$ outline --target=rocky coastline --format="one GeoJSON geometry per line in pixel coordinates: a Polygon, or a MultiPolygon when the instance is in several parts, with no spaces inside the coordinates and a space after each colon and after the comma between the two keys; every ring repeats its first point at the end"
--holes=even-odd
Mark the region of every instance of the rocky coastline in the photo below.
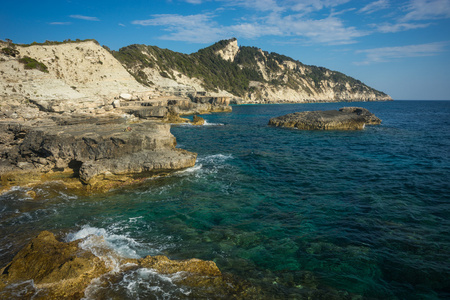
{"type": "MultiPolygon", "coordinates": [[[[0,86],[0,193],[14,186],[36,185],[45,181],[58,180],[78,192],[95,193],[138,183],[154,176],[163,176],[195,165],[197,154],[176,147],[176,140],[170,131],[171,124],[188,122],[194,125],[203,125],[205,120],[194,115],[192,122],[182,116],[219,112],[229,112],[232,98],[227,92],[210,95],[203,91],[182,95],[167,92],[165,88],[148,87],[141,84],[106,50],[93,41],[88,42],[17,47],[5,44],[0,45],[14,51],[10,54],[0,53],[0,65],[2,80],[0,86]],[[19,56],[26,56],[45,64],[46,69],[26,69],[19,61],[19,56]]],[[[205,298],[222,294],[224,298],[246,299],[259,297],[260,291],[244,282],[239,282],[221,273],[214,262],[194,259],[183,261],[173,261],[164,256],[147,257],[138,259],[120,257],[110,249],[102,246],[102,237],[94,236],[86,239],[97,239],[95,249],[86,249],[81,246],[86,240],[66,242],[58,240],[52,233],[44,231],[19,252],[9,264],[0,270],[0,296],[9,298],[19,294],[24,298],[43,299],[80,299],[85,296],[86,290],[95,280],[97,284],[108,284],[108,280],[118,280],[126,273],[142,268],[154,270],[161,274],[180,274],[173,282],[192,288],[192,297],[205,298]]],[[[341,113],[351,115],[361,127],[368,122],[364,112],[357,108],[347,108],[341,113]]],[[[287,116],[283,121],[273,121],[270,125],[300,127],[287,116]]],[[[237,53],[233,50],[219,54],[227,56],[237,53]]],[[[173,85],[174,90],[180,89],[181,85],[173,85]]]]}
{"type": "MultiPolygon", "coordinates": [[[[117,114],[107,114],[94,116],[82,114],[60,114],[47,112],[44,118],[25,119],[21,118],[4,118],[0,120],[0,171],[1,189],[5,190],[12,186],[37,183],[47,180],[62,180],[71,186],[91,192],[98,191],[105,191],[114,187],[130,184],[149,177],[164,175],[174,171],[194,166],[196,158],[196,154],[176,148],[176,139],[170,132],[170,124],[158,120],[140,119],[130,115],[126,118],[117,114]]],[[[176,121],[186,121],[176,114],[176,121]]],[[[198,119],[196,124],[202,124],[198,119]]]]}

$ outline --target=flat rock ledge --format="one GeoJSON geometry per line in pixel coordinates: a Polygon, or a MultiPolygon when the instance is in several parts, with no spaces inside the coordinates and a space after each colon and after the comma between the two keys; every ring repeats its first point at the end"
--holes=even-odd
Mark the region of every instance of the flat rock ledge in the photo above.
{"type": "MultiPolygon", "coordinates": [[[[99,286],[108,286],[119,281],[128,274],[140,269],[149,269],[163,275],[169,276],[174,284],[186,287],[191,291],[190,298],[195,299],[220,298],[227,299],[255,299],[256,290],[244,281],[239,281],[222,274],[214,262],[197,259],[181,260],[171,260],[165,256],[149,256],[139,259],[129,259],[122,257],[109,247],[101,236],[89,236],[84,239],[67,242],[57,240],[53,233],[44,230],[26,246],[16,254],[12,261],[0,270],[0,299],[80,299],[85,297],[99,299],[107,299],[107,295],[95,295],[95,289],[88,289],[93,284],[99,286]],[[83,246],[87,241],[91,247],[83,246]]],[[[99,293],[104,293],[106,289],[101,289],[99,293]]]]}
{"type": "Polygon", "coordinates": [[[274,126],[281,127],[296,128],[302,130],[359,130],[364,129],[365,125],[376,125],[381,123],[381,120],[364,108],[356,107],[344,107],[339,109],[339,111],[335,110],[321,111],[309,111],[293,113],[270,119],[268,124],[274,126]]]}
{"type": "Polygon", "coordinates": [[[102,192],[112,188],[139,182],[149,177],[165,175],[171,172],[195,166],[196,154],[176,148],[176,139],[170,132],[170,124],[148,121],[130,124],[118,116],[106,117],[71,116],[57,117],[31,122],[22,122],[0,121],[0,190],[16,185],[36,184],[48,180],[62,180],[68,185],[91,192],[96,191],[102,192]]]}

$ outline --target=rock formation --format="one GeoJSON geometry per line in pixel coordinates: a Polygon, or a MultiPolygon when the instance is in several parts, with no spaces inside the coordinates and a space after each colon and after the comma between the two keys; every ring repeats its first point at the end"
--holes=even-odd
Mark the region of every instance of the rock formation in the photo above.
{"type": "Polygon", "coordinates": [[[367,109],[355,107],[344,107],[338,111],[334,110],[324,111],[314,111],[298,112],[270,119],[269,124],[274,126],[295,128],[303,130],[360,130],[364,128],[366,124],[371,125],[380,124],[381,120],[376,117],[367,110],[367,109]]]}
{"type": "Polygon", "coordinates": [[[194,115],[192,123],[194,125],[203,125],[205,124],[205,120],[203,118],[199,117],[196,115],[194,115]]]}
{"type": "MultiPolygon", "coordinates": [[[[31,240],[29,244],[19,251],[10,263],[0,270],[0,298],[5,299],[80,299],[84,297],[88,287],[93,285],[110,285],[119,281],[127,274],[140,269],[151,270],[163,275],[178,275],[171,278],[173,283],[190,289],[190,295],[194,298],[204,298],[215,297],[244,299],[248,297],[256,297],[255,289],[245,282],[236,280],[228,276],[224,276],[214,262],[197,259],[178,261],[169,259],[165,256],[149,256],[139,259],[131,259],[122,257],[106,245],[102,237],[98,236],[90,236],[84,239],[67,242],[58,241],[51,232],[43,231],[35,238],[31,240]],[[91,243],[89,247],[85,246],[86,242],[91,243]]],[[[95,294],[91,287],[89,292],[95,294]]]]}
{"type": "Polygon", "coordinates": [[[52,119],[24,122],[0,121],[1,138],[0,149],[0,177],[3,188],[13,185],[42,180],[46,178],[65,176],[82,182],[88,190],[105,189],[133,182],[138,179],[158,175],[193,166],[196,159],[196,154],[175,148],[176,142],[175,138],[170,132],[170,125],[156,122],[145,122],[129,124],[122,118],[116,116],[104,117],[73,116],[53,116],[52,119]]]}

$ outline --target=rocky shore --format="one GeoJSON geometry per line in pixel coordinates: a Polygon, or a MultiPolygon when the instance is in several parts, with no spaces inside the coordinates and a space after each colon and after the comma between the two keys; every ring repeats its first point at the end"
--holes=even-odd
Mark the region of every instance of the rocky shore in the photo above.
{"type": "Polygon", "coordinates": [[[170,124],[153,121],[140,121],[136,123],[129,123],[124,118],[114,115],[94,117],[78,115],[63,116],[55,115],[50,115],[48,119],[38,119],[23,122],[16,120],[0,120],[0,151],[2,159],[0,163],[0,177],[3,190],[10,186],[31,183],[54,178],[71,180],[80,187],[91,191],[108,189],[116,186],[133,183],[136,179],[165,174],[171,171],[191,167],[195,164],[196,154],[176,148],[176,139],[170,132],[170,124]]]}
{"type": "Polygon", "coordinates": [[[80,299],[88,295],[98,299],[104,299],[105,295],[97,295],[96,287],[106,286],[119,281],[127,275],[138,270],[150,270],[164,276],[170,276],[172,283],[189,290],[189,298],[226,298],[243,299],[257,296],[256,289],[244,281],[237,281],[229,276],[223,275],[214,262],[195,259],[178,261],[169,259],[165,256],[149,256],[139,259],[132,259],[123,257],[110,248],[101,236],[90,236],[84,239],[67,242],[57,240],[53,233],[44,230],[20,251],[16,255],[10,263],[0,270],[0,295],[2,299],[80,299]]]}
{"type": "Polygon", "coordinates": [[[269,125],[280,127],[296,128],[303,130],[361,130],[367,125],[373,125],[380,124],[381,120],[364,108],[354,107],[344,107],[338,110],[340,111],[335,110],[323,111],[314,111],[298,112],[278,117],[273,118],[269,120],[269,125]]]}

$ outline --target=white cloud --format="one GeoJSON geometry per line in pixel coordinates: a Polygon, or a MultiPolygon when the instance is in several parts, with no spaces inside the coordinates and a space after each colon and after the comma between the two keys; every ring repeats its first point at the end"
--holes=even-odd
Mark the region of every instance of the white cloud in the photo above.
{"type": "Polygon", "coordinates": [[[48,24],[53,25],[69,25],[73,23],[69,22],[51,22],[48,24]]]}
{"type": "Polygon", "coordinates": [[[306,19],[295,15],[291,15],[286,17],[275,20],[275,23],[272,19],[271,24],[281,29],[285,36],[304,37],[308,38],[313,42],[329,44],[350,44],[355,42],[355,38],[366,35],[367,33],[358,30],[354,27],[346,27],[340,19],[332,16],[322,19],[312,20],[314,19],[306,19]]]}
{"type": "Polygon", "coordinates": [[[261,11],[280,11],[284,9],[278,5],[276,0],[218,0],[225,3],[225,5],[230,6],[238,6],[256,10],[261,11]]]}
{"type": "Polygon", "coordinates": [[[388,47],[378,48],[363,50],[356,51],[357,54],[365,54],[367,59],[361,62],[357,62],[354,64],[361,65],[367,65],[373,63],[388,62],[397,59],[402,58],[421,57],[438,55],[440,53],[446,51],[445,48],[448,42],[438,42],[434,43],[423,44],[393,47],[388,47]]]}
{"type": "Polygon", "coordinates": [[[390,5],[388,0],[380,0],[370,3],[364,7],[359,10],[360,13],[364,13],[369,14],[373,13],[377,11],[389,8],[390,5]]]}
{"type": "Polygon", "coordinates": [[[305,19],[302,14],[293,14],[285,16],[280,12],[272,12],[265,17],[255,18],[251,21],[241,20],[232,25],[226,26],[221,26],[214,21],[215,15],[211,14],[201,14],[184,16],[175,14],[152,15],[151,19],[133,21],[132,24],[144,26],[162,26],[169,34],[161,36],[162,39],[185,41],[191,42],[206,43],[214,42],[220,39],[231,37],[258,38],[264,36],[279,36],[305,39],[311,42],[327,44],[347,44],[354,43],[356,38],[369,34],[352,27],[348,27],[344,25],[343,21],[335,16],[331,16],[321,19],[305,19]]]}
{"type": "Polygon", "coordinates": [[[127,26],[122,23],[118,23],[118,25],[122,27],[126,27],[127,26]]]}
{"type": "Polygon", "coordinates": [[[188,28],[197,28],[202,27],[209,24],[211,25],[215,25],[212,14],[205,14],[189,15],[185,16],[176,14],[156,14],[151,16],[151,19],[143,20],[138,20],[132,21],[132,24],[146,26],[168,26],[168,31],[183,29],[178,27],[182,26],[188,28]]]}
{"type": "Polygon", "coordinates": [[[188,3],[195,4],[201,4],[202,2],[202,0],[184,0],[188,3]]]}
{"type": "Polygon", "coordinates": [[[410,1],[406,8],[408,12],[402,19],[402,21],[409,21],[416,20],[414,21],[422,20],[441,19],[450,18],[450,0],[410,0],[410,1]]]}
{"type": "Polygon", "coordinates": [[[176,14],[161,14],[157,15],[152,15],[152,19],[142,20],[136,20],[132,22],[132,24],[144,26],[164,26],[166,31],[171,33],[160,37],[161,39],[183,41],[199,43],[207,43],[214,42],[221,38],[223,31],[223,29],[217,25],[217,23],[213,21],[213,15],[209,14],[203,14],[183,16],[176,14]]]}
{"type": "Polygon", "coordinates": [[[84,20],[91,21],[100,21],[97,17],[93,17],[80,15],[70,15],[69,17],[71,18],[84,20]]]}
{"type": "Polygon", "coordinates": [[[350,1],[351,0],[306,0],[302,1],[290,0],[286,3],[292,3],[292,5],[289,5],[291,10],[299,12],[308,13],[315,11],[319,11],[325,8],[330,8],[338,6],[346,3],[350,1]]]}
{"type": "Polygon", "coordinates": [[[425,28],[431,25],[431,23],[400,23],[394,24],[385,23],[381,24],[374,24],[371,26],[376,27],[377,32],[388,33],[393,33],[410,30],[414,29],[425,28]]]}

